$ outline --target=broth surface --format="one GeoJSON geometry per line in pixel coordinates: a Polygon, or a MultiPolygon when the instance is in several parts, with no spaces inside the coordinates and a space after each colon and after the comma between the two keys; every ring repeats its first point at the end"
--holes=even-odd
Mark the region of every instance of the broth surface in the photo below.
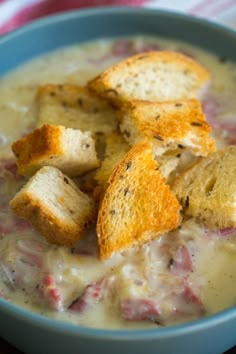
{"type": "Polygon", "coordinates": [[[236,305],[236,230],[218,230],[213,232],[191,219],[185,221],[179,229],[138,249],[134,248],[121,253],[104,262],[98,260],[96,254],[95,232],[91,230],[75,251],[49,244],[26,223],[16,218],[9,209],[8,202],[26,181],[17,176],[12,152],[10,147],[13,142],[37,126],[37,107],[35,103],[35,96],[38,86],[49,83],[63,83],[84,85],[90,79],[111,65],[139,51],[154,50],[169,50],[178,51],[191,56],[204,65],[212,74],[211,87],[202,99],[203,108],[209,123],[213,128],[213,135],[219,147],[236,143],[236,113],[236,65],[224,58],[211,54],[182,42],[167,40],[160,38],[139,36],[130,38],[111,40],[102,40],[65,48],[33,60],[18,68],[1,79],[0,84],[0,147],[1,151],[0,164],[0,295],[28,309],[50,317],[87,326],[106,328],[145,328],[182,322],[208,315],[236,305]],[[78,310],[76,303],[82,298],[86,305],[83,311],[78,310]],[[181,257],[182,269],[177,268],[178,258],[181,257]],[[159,309],[165,319],[163,323],[159,316],[159,309]],[[142,318],[149,310],[151,318],[142,318]],[[137,312],[141,307],[143,311],[138,319],[137,312]],[[58,290],[60,294],[60,301],[56,299],[58,290]],[[170,266],[170,254],[174,263],[170,266]],[[94,297],[95,292],[99,293],[98,298],[94,297]],[[131,319],[133,312],[137,318],[131,319]],[[85,248],[87,252],[80,252],[85,248]]]}

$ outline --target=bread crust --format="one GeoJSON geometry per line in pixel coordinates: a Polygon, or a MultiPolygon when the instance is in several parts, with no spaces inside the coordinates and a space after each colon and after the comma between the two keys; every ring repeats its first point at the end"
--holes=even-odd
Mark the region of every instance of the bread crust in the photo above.
{"type": "Polygon", "coordinates": [[[138,142],[138,140],[151,139],[157,148],[162,146],[168,148],[169,144],[174,144],[176,149],[179,144],[187,148],[195,154],[205,156],[209,153],[215,151],[215,145],[214,141],[209,135],[211,128],[208,124],[202,111],[200,102],[196,99],[185,99],[181,100],[158,102],[154,102],[135,100],[128,102],[122,106],[119,117],[121,130],[126,140],[132,145],[138,142]]]}
{"type": "Polygon", "coordinates": [[[99,199],[101,194],[104,190],[107,182],[113,170],[123,158],[130,148],[130,145],[126,143],[126,142],[122,135],[117,131],[107,137],[105,151],[103,160],[100,167],[96,171],[94,179],[97,181],[98,185],[95,191],[96,199],[99,199]]]}
{"type": "Polygon", "coordinates": [[[18,173],[22,175],[32,175],[35,171],[34,164],[38,162],[43,157],[48,158],[55,155],[63,155],[64,152],[61,143],[62,130],[63,126],[55,126],[47,124],[37,129],[18,140],[12,144],[12,150],[14,154],[17,159],[18,173]]]}
{"type": "Polygon", "coordinates": [[[183,207],[185,214],[193,217],[205,223],[211,229],[236,228],[236,146],[230,146],[215,152],[206,157],[202,158],[191,167],[177,177],[173,184],[171,189],[176,196],[183,207]]]}
{"type": "MultiPolygon", "coordinates": [[[[152,51],[154,52],[141,53],[128,58],[112,66],[92,80],[88,81],[88,88],[111,101],[115,105],[119,106],[124,102],[128,101],[131,99],[147,99],[151,101],[159,101],[171,99],[179,99],[184,98],[183,95],[162,99],[160,98],[157,90],[156,95],[153,94],[152,89],[154,82],[155,74],[158,81],[158,71],[169,67],[173,67],[187,77],[188,75],[192,75],[195,81],[194,87],[190,86],[185,95],[186,98],[195,97],[200,89],[210,80],[210,73],[201,65],[191,58],[180,53],[168,51],[152,51]],[[153,65],[154,69],[150,80],[141,81],[137,80],[135,86],[139,85],[141,87],[149,82],[147,93],[144,97],[139,97],[133,92],[128,92],[122,80],[127,80],[127,86],[129,86],[129,81],[135,80],[142,70],[148,73],[153,65]],[[160,64],[164,67],[159,69],[155,67],[160,64]],[[193,91],[191,93],[190,87],[193,91]]],[[[175,82],[176,88],[172,94],[175,96],[180,86],[179,82],[175,82]]],[[[159,87],[161,90],[161,81],[159,87]]]]}
{"type": "Polygon", "coordinates": [[[62,125],[68,128],[79,129],[82,131],[91,131],[95,136],[98,132],[101,140],[101,133],[104,135],[110,134],[117,126],[116,114],[114,110],[108,102],[95,94],[90,92],[87,88],[76,85],[68,84],[47,84],[38,88],[36,96],[36,101],[38,108],[38,128],[45,124],[62,125]]]}
{"type": "Polygon", "coordinates": [[[63,126],[56,126],[47,124],[35,130],[12,144],[12,150],[17,159],[18,173],[27,176],[31,176],[43,166],[54,166],[58,168],[63,172],[70,176],[77,176],[89,171],[99,166],[99,161],[97,158],[95,148],[95,141],[92,137],[90,132],[85,132],[83,133],[79,130],[67,129],[63,126]]]}
{"type": "Polygon", "coordinates": [[[161,174],[156,163],[153,158],[151,146],[147,142],[143,142],[136,145],[127,153],[123,159],[113,171],[108,181],[107,187],[102,201],[99,208],[97,223],[97,232],[100,258],[103,259],[110,257],[112,253],[134,245],[140,245],[169,231],[177,227],[181,221],[181,217],[180,212],[181,208],[177,200],[170,190],[169,186],[165,184],[166,179],[161,174]]]}
{"type": "Polygon", "coordinates": [[[36,230],[47,239],[50,243],[69,247],[82,237],[89,224],[93,222],[96,215],[96,210],[95,205],[92,199],[80,191],[73,181],[68,177],[62,174],[60,171],[53,167],[43,167],[16,195],[10,202],[10,206],[16,215],[29,221],[36,230]],[[51,178],[55,183],[57,179],[64,180],[64,190],[50,189],[51,195],[55,195],[56,202],[56,206],[50,208],[45,200],[44,187],[51,178]],[[70,195],[74,195],[74,198],[77,198],[78,204],[77,209],[67,202],[69,189],[70,191],[70,195]],[[40,187],[35,191],[30,187],[36,178],[41,178],[40,187]],[[60,214],[62,209],[69,215],[62,218],[60,214]],[[83,203],[83,207],[82,209],[79,203],[83,203]]]}

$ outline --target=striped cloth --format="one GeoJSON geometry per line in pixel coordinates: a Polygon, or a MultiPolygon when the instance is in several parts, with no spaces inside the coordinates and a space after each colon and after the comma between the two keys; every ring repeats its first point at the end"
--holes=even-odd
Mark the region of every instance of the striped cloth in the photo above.
{"type": "Polygon", "coordinates": [[[91,6],[142,6],[152,8],[156,8],[172,10],[181,12],[185,12],[194,16],[204,17],[217,22],[223,23],[236,29],[236,0],[190,0],[186,1],[174,0],[0,0],[0,35],[10,31],[30,21],[50,14],[57,13],[74,9],[83,8],[91,6]]]}

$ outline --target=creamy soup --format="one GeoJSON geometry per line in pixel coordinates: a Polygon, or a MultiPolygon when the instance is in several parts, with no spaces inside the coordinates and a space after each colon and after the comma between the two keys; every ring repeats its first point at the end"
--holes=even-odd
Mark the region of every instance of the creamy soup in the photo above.
{"type": "Polygon", "coordinates": [[[164,326],[191,320],[211,314],[236,305],[236,229],[228,229],[213,231],[191,219],[186,219],[178,229],[141,247],[129,249],[103,262],[97,258],[96,237],[93,228],[71,249],[52,245],[34,231],[28,223],[16,218],[9,209],[8,202],[25,182],[24,178],[17,175],[15,162],[10,147],[12,142],[34,128],[37,123],[37,108],[35,104],[35,94],[38,86],[47,83],[70,83],[83,85],[91,78],[112,64],[135,53],[151,50],[172,50],[179,51],[194,58],[210,70],[212,77],[211,86],[202,99],[203,108],[207,118],[213,129],[213,134],[219,147],[236,143],[236,103],[235,99],[236,85],[236,66],[225,58],[216,56],[181,42],[148,37],[140,37],[111,40],[101,40],[78,46],[68,47],[29,62],[4,77],[0,82],[0,147],[1,151],[0,166],[0,296],[31,310],[50,317],[86,326],[108,328],[136,328],[164,326]]]}

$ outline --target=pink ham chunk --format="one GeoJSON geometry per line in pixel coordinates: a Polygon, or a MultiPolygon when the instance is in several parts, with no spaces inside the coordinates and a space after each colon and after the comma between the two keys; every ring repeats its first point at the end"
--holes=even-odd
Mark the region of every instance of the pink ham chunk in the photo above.
{"type": "Polygon", "coordinates": [[[236,121],[234,113],[232,113],[232,116],[226,120],[222,120],[220,116],[223,114],[229,104],[227,101],[225,102],[220,99],[222,98],[209,94],[204,100],[202,104],[203,108],[203,111],[205,114],[208,122],[211,126],[223,139],[227,144],[232,145],[236,145],[236,139],[235,135],[236,131],[236,121]]]}
{"type": "Polygon", "coordinates": [[[221,124],[219,120],[217,120],[217,115],[218,117],[221,113],[221,109],[220,104],[216,97],[213,96],[213,95],[209,95],[203,100],[202,105],[203,111],[206,116],[208,122],[211,126],[212,128],[217,129],[221,127],[221,124]]]}
{"type": "Polygon", "coordinates": [[[173,262],[170,268],[171,268],[171,272],[175,274],[179,274],[183,272],[189,273],[193,271],[193,262],[191,254],[187,246],[183,245],[179,247],[176,253],[173,258],[173,262]]]}
{"type": "Polygon", "coordinates": [[[6,178],[10,176],[15,178],[13,179],[18,179],[22,178],[17,174],[17,166],[14,160],[9,159],[3,159],[1,160],[0,161],[0,177],[2,178],[6,178]]]}
{"type": "Polygon", "coordinates": [[[155,322],[159,322],[158,320],[160,317],[160,313],[159,308],[157,304],[154,300],[150,299],[137,299],[133,298],[135,299],[127,299],[121,300],[120,304],[120,308],[122,317],[126,320],[133,321],[138,321],[149,320],[155,322]]]}
{"type": "Polygon", "coordinates": [[[140,45],[137,45],[133,40],[122,39],[115,41],[115,42],[112,47],[112,53],[114,56],[118,56],[125,57],[134,55],[140,53],[154,51],[160,50],[160,45],[156,43],[145,43],[145,42],[140,45]]]}
{"type": "Polygon", "coordinates": [[[209,229],[205,229],[205,234],[208,236],[206,237],[214,238],[216,237],[221,238],[225,238],[229,237],[236,236],[236,228],[227,228],[223,229],[213,230],[209,229]]]}
{"type": "Polygon", "coordinates": [[[102,282],[93,282],[86,287],[85,290],[81,296],[74,302],[73,302],[69,308],[78,312],[82,312],[88,308],[88,307],[93,306],[103,300],[103,289],[102,282]]]}
{"type": "Polygon", "coordinates": [[[43,279],[41,290],[44,297],[48,302],[52,308],[58,311],[61,311],[63,308],[62,301],[61,297],[60,292],[56,284],[56,282],[53,275],[51,274],[47,274],[43,279]]]}
{"type": "Polygon", "coordinates": [[[224,229],[219,229],[218,231],[218,235],[222,237],[236,236],[236,228],[226,228],[224,229]]]}
{"type": "Polygon", "coordinates": [[[115,41],[112,47],[112,55],[117,56],[124,56],[131,55],[135,54],[135,48],[134,41],[130,40],[126,40],[123,39],[115,41]]]}

